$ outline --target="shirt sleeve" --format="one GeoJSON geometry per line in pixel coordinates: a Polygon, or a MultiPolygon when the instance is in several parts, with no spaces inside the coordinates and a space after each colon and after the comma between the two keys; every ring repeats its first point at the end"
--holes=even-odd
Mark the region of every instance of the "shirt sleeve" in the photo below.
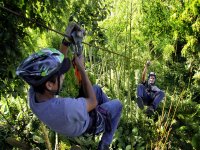
{"type": "Polygon", "coordinates": [[[152,86],[152,91],[157,92],[161,91],[160,90],[157,86],[152,86]]]}

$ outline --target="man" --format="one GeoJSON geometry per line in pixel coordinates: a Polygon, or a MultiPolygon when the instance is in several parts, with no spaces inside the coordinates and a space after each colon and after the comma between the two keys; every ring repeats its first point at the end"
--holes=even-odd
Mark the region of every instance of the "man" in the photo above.
{"type": "MultiPolygon", "coordinates": [[[[72,43],[72,39],[68,39],[64,38],[60,47],[60,51],[52,48],[47,48],[33,54],[24,60],[17,69],[16,74],[23,78],[27,83],[31,86],[29,92],[29,104],[31,109],[35,115],[51,129],[61,134],[66,136],[73,137],[80,136],[87,133],[92,134],[97,134],[103,132],[103,135],[100,142],[99,141],[98,150],[108,150],[111,143],[118,124],[121,116],[122,105],[119,100],[109,100],[100,87],[96,85],[92,86],[87,74],[86,75],[82,54],[78,57],[75,53],[74,62],[80,74],[82,81],[82,88],[83,88],[85,97],[73,98],[67,97],[55,97],[58,95],[63,83],[64,79],[64,74],[69,70],[70,66],[70,62],[67,57],[68,51],[68,46],[72,43]]],[[[82,30],[80,27],[73,23],[74,27],[69,25],[66,31],[70,31],[69,28],[79,31],[82,30]]]]}
{"type": "Polygon", "coordinates": [[[150,61],[146,61],[148,62],[144,65],[144,69],[142,73],[142,84],[139,84],[137,87],[137,101],[136,99],[137,104],[140,109],[144,109],[144,105],[147,105],[148,107],[146,111],[147,115],[150,116],[152,115],[157,108],[160,102],[163,100],[164,96],[164,92],[158,88],[155,84],[156,80],[156,74],[154,72],[150,72],[148,76],[148,80],[145,79],[148,66],[150,65],[150,61]]]}

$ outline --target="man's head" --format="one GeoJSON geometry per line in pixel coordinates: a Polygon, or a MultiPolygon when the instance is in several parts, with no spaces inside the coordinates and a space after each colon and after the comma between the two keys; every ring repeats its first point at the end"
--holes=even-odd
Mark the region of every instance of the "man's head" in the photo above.
{"type": "MultiPolygon", "coordinates": [[[[34,87],[35,91],[38,92],[42,93],[44,89],[51,91],[51,88],[48,83],[54,83],[54,85],[57,81],[59,86],[57,90],[58,91],[60,87],[60,78],[63,74],[69,70],[70,66],[70,62],[68,59],[64,59],[64,55],[60,52],[57,50],[53,48],[46,48],[44,49],[43,49],[38,52],[31,55],[22,62],[17,69],[16,74],[18,75],[30,85],[34,87]]],[[[52,89],[52,91],[56,93],[54,89],[52,89]]]]}
{"type": "Polygon", "coordinates": [[[155,72],[150,72],[148,76],[148,83],[151,84],[155,84],[156,76],[155,72]]]}

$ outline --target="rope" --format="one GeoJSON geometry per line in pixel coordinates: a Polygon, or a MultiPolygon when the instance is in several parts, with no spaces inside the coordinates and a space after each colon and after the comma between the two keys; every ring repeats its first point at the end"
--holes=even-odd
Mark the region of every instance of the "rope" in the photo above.
{"type": "MultiPolygon", "coordinates": [[[[42,27],[54,32],[63,36],[69,37],[67,35],[63,33],[51,28],[47,26],[42,24],[43,23],[40,23],[33,19],[28,18],[10,9],[3,6],[0,6],[1,9],[2,7],[2,9],[7,11],[15,15],[23,18],[30,21],[31,22],[32,22],[42,27]]],[[[89,46],[94,47],[98,49],[100,49],[106,52],[112,53],[121,57],[123,57],[127,59],[131,59],[131,58],[118,53],[112,51],[98,46],[95,46],[91,44],[85,42],[81,42],[84,44],[89,46]]]]}
{"type": "Polygon", "coordinates": [[[84,42],[82,42],[82,43],[92,47],[94,47],[98,49],[100,49],[106,52],[112,53],[121,57],[123,57],[127,59],[130,59],[131,61],[131,58],[126,56],[112,51],[98,46],[95,46],[91,44],[84,42]]]}
{"type": "Polygon", "coordinates": [[[40,23],[35,20],[28,18],[27,18],[24,16],[12,10],[2,6],[0,6],[0,8],[1,8],[15,15],[23,18],[37,24],[40,26],[41,26],[47,29],[59,34],[63,36],[67,36],[67,35],[53,29],[40,23]]]}

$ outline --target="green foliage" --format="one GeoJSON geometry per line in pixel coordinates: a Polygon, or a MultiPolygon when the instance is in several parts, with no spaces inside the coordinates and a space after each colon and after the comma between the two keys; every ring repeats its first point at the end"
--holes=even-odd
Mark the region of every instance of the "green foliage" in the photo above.
{"type": "MultiPolygon", "coordinates": [[[[86,0],[82,1],[66,1],[62,0],[58,1],[53,0],[43,1],[8,1],[3,0],[0,4],[44,25],[55,29],[63,33],[69,20],[77,22],[85,28],[87,33],[84,42],[89,43],[89,45],[84,44],[84,52],[86,69],[93,84],[99,84],[111,99],[117,98],[121,100],[123,104],[123,111],[122,118],[111,145],[113,149],[131,150],[150,149],[198,149],[200,133],[200,123],[199,119],[200,113],[200,86],[200,75],[199,60],[200,54],[199,50],[200,46],[200,22],[199,15],[200,5],[199,0],[187,1],[170,1],[150,0],[134,1],[128,0],[122,1],[118,0],[90,1],[86,0]],[[158,76],[157,83],[161,89],[164,89],[166,95],[165,99],[160,105],[154,117],[148,118],[143,111],[137,109],[135,102],[136,85],[140,82],[143,65],[147,60],[151,60],[152,63],[148,71],[156,71],[158,76]],[[126,57],[116,55],[110,52],[122,54],[126,57]],[[101,49],[97,47],[101,45],[101,49]]],[[[3,149],[15,149],[18,147],[9,143],[9,139],[14,139],[21,143],[25,143],[30,148],[35,148],[46,149],[48,146],[47,141],[50,141],[52,147],[54,147],[55,141],[55,133],[42,125],[29,109],[26,101],[26,97],[28,86],[15,75],[16,68],[22,59],[33,52],[45,47],[53,47],[58,48],[62,37],[58,37],[57,33],[51,32],[37,24],[17,16],[1,8],[0,9],[1,17],[0,48],[1,65],[0,76],[0,92],[1,96],[0,107],[0,144],[3,149]]],[[[81,145],[82,149],[95,149],[101,136],[96,136],[94,141],[89,137],[85,137],[71,138],[59,136],[59,149],[69,149],[76,144],[81,145]]],[[[66,79],[60,96],[72,97],[76,97],[78,93],[78,85],[75,77],[73,68],[72,67],[65,77],[66,79]]],[[[72,58],[71,52],[69,57],[72,58]]]]}
{"type": "MultiPolygon", "coordinates": [[[[40,136],[42,135],[40,131],[38,130],[39,122],[33,115],[27,105],[26,97],[17,95],[14,98],[12,95],[8,94],[4,98],[2,94],[1,97],[0,106],[0,117],[1,121],[0,126],[5,130],[1,130],[1,140],[4,144],[0,145],[3,147],[7,148],[8,144],[10,144],[7,140],[10,138],[14,138],[20,142],[18,143],[26,143],[27,147],[29,147],[33,144],[34,146],[37,142],[38,143],[43,143],[41,139],[38,141],[38,135],[40,136]]],[[[18,146],[16,145],[11,145],[14,146],[18,146]]]]}
{"type": "Polygon", "coordinates": [[[71,6],[73,11],[70,14],[69,21],[74,21],[78,23],[84,27],[86,31],[87,37],[89,39],[88,43],[94,45],[92,46],[99,45],[104,46],[102,45],[106,44],[106,38],[104,32],[104,30],[99,27],[98,22],[104,20],[107,16],[110,13],[108,8],[110,7],[110,3],[104,0],[102,1],[90,1],[86,0],[82,1],[78,0],[80,1],[74,1],[71,6]]]}
{"type": "MultiPolygon", "coordinates": [[[[64,14],[64,10],[69,10],[61,5],[67,4],[67,1],[59,1],[57,4],[53,1],[30,1],[32,2],[26,1],[8,1],[3,0],[1,3],[0,14],[1,12],[1,20],[0,25],[1,29],[0,36],[1,43],[0,44],[0,59],[2,60],[0,63],[1,67],[0,74],[1,78],[0,82],[2,83],[9,80],[13,80],[13,84],[19,85],[21,92],[23,87],[21,81],[15,80],[16,76],[15,72],[17,67],[24,57],[31,53],[37,49],[33,46],[37,45],[38,36],[41,32],[45,31],[45,28],[42,28],[39,24],[46,26],[54,27],[55,22],[64,22],[59,16],[64,14]],[[13,14],[10,10],[15,11],[18,15],[13,14]],[[23,17],[29,18],[25,20],[23,17]],[[8,7],[9,11],[5,9],[8,7]],[[22,17],[18,16],[21,15],[22,17]]],[[[0,85],[1,93],[5,92],[4,87],[5,85],[8,92],[14,89],[10,87],[9,82],[0,85]]],[[[18,86],[13,92],[14,95],[17,90],[18,86]]]]}

